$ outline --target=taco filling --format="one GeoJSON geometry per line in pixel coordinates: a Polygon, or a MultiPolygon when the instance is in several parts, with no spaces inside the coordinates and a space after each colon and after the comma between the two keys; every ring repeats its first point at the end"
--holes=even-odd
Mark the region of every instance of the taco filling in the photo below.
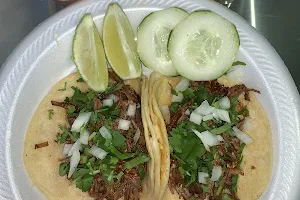
{"type": "MultiPolygon", "coordinates": [[[[220,84],[216,81],[202,82],[190,81],[182,78],[177,87],[170,90],[173,95],[173,101],[169,108],[170,112],[169,117],[162,112],[166,122],[166,128],[168,135],[171,156],[169,181],[168,182],[170,192],[178,194],[180,198],[187,200],[194,199],[239,199],[237,195],[237,184],[239,177],[244,175],[241,165],[243,157],[243,148],[254,141],[243,131],[248,122],[249,114],[248,108],[238,98],[243,95],[244,101],[250,101],[249,92],[252,91],[259,93],[259,91],[253,89],[249,89],[244,85],[237,85],[230,87],[226,87],[220,84]],[[187,82],[188,86],[183,91],[178,90],[179,85],[185,85],[181,82],[187,82]]],[[[164,106],[160,106],[161,110],[164,106]]]]}
{"type": "Polygon", "coordinates": [[[147,163],[151,158],[148,156],[141,117],[140,104],[140,97],[130,86],[124,85],[122,80],[113,72],[110,72],[110,81],[108,89],[103,93],[99,93],[92,91],[84,92],[73,86],[74,95],[70,97],[66,97],[64,102],[51,101],[52,105],[62,107],[66,110],[68,120],[70,127],[64,126],[60,126],[61,132],[56,135],[56,142],[60,144],[64,145],[63,157],[59,166],[59,175],[70,180],[80,189],[96,199],[118,199],[122,197],[126,200],[133,199],[139,199],[139,194],[142,190],[142,181],[147,170],[147,163]]]}

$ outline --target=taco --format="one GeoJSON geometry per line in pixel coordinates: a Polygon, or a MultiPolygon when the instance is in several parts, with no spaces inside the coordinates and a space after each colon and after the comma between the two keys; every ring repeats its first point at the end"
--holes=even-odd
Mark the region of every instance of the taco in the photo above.
{"type": "Polygon", "coordinates": [[[77,73],[69,75],[56,84],[41,102],[34,114],[27,131],[24,146],[24,161],[25,167],[34,185],[49,199],[122,199],[126,200],[137,199],[151,199],[154,189],[154,176],[153,149],[150,143],[148,129],[144,129],[141,116],[141,104],[140,99],[141,79],[130,80],[125,83],[113,72],[109,71],[109,88],[103,93],[98,93],[90,90],[77,73]]]}
{"type": "Polygon", "coordinates": [[[151,134],[161,134],[156,138],[168,138],[159,141],[163,151],[171,153],[169,158],[162,158],[162,154],[156,156],[155,160],[164,160],[168,163],[161,163],[160,170],[161,191],[155,194],[160,199],[183,199],[187,200],[194,199],[241,199],[252,200],[260,197],[268,185],[272,169],[272,145],[271,128],[265,113],[255,96],[259,91],[248,88],[244,85],[235,83],[223,77],[213,81],[197,82],[178,77],[167,77],[156,73],[152,73],[148,82],[149,104],[148,103],[150,120],[159,130],[151,134]]]}

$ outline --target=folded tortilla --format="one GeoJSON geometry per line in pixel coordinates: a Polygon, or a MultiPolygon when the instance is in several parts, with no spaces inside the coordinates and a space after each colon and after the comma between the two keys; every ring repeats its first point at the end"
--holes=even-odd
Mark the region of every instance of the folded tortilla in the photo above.
{"type": "MultiPolygon", "coordinates": [[[[250,101],[246,101],[242,95],[239,98],[240,102],[247,106],[250,116],[252,126],[250,130],[245,131],[253,140],[254,142],[246,146],[243,152],[243,160],[241,166],[245,176],[239,176],[238,183],[238,197],[244,200],[249,200],[258,199],[263,193],[267,187],[272,173],[272,136],[269,122],[263,109],[254,94],[251,91],[250,96],[250,101]]],[[[160,145],[160,156],[158,153],[155,158],[160,163],[161,171],[159,179],[161,187],[159,192],[157,193],[158,199],[162,199],[166,200],[171,199],[180,199],[179,195],[176,192],[172,194],[168,187],[169,174],[170,170],[170,155],[166,156],[165,153],[170,153],[170,149],[167,136],[168,138],[166,127],[162,113],[160,111],[161,106],[170,106],[172,100],[171,87],[174,88],[180,80],[180,77],[167,77],[153,72],[147,84],[150,89],[147,90],[149,94],[149,112],[147,113],[154,127],[152,130],[152,134],[156,134],[160,145]]],[[[220,77],[217,81],[226,86],[233,86],[237,84],[224,77],[220,77]]]]}
{"type": "MultiPolygon", "coordinates": [[[[77,72],[64,78],[57,83],[53,87],[40,103],[35,112],[28,127],[24,144],[24,152],[23,154],[24,164],[28,174],[31,179],[34,186],[35,186],[49,199],[57,200],[92,199],[87,192],[83,192],[79,189],[70,181],[65,177],[59,176],[59,164],[62,162],[58,160],[62,157],[63,145],[55,143],[56,135],[60,130],[58,125],[69,126],[66,116],[66,112],[65,109],[52,105],[51,101],[63,102],[66,97],[71,97],[74,91],[70,87],[75,86],[84,92],[89,90],[87,84],[82,82],[77,82],[79,75],[77,72]],[[47,141],[49,145],[35,150],[35,145],[47,141]],[[49,121],[48,110],[53,109],[54,114],[49,121]],[[64,87],[66,81],[66,91],[57,91],[64,87]]],[[[146,146],[151,159],[148,163],[147,169],[148,171],[143,182],[143,189],[140,195],[140,199],[150,199],[154,193],[154,151],[151,142],[151,135],[145,122],[144,121],[146,146]]],[[[137,90],[140,88],[136,85],[137,90]]]]}

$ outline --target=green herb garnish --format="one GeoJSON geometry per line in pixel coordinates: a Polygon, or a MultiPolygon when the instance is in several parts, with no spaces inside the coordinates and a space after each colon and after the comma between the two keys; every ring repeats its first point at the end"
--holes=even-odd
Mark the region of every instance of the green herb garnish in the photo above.
{"type": "Polygon", "coordinates": [[[149,156],[145,154],[142,154],[138,156],[139,157],[134,158],[131,160],[125,163],[123,167],[125,169],[130,169],[137,166],[141,164],[149,161],[150,159],[150,157],[149,156]]]}
{"type": "Polygon", "coordinates": [[[60,89],[57,90],[59,91],[65,91],[67,86],[67,82],[65,82],[64,85],[64,87],[60,89]]]}
{"type": "Polygon", "coordinates": [[[76,80],[78,82],[84,82],[83,77],[82,79],[81,77],[76,80]]]}
{"type": "Polygon", "coordinates": [[[54,115],[54,110],[53,109],[49,109],[48,112],[48,119],[51,120],[52,120],[52,116],[54,115]]]}
{"type": "Polygon", "coordinates": [[[245,63],[241,61],[236,61],[234,62],[233,62],[232,66],[238,66],[236,65],[246,66],[246,63],[245,63]]]}
{"type": "Polygon", "coordinates": [[[59,166],[59,174],[60,176],[64,176],[68,173],[69,169],[70,168],[69,163],[61,163],[59,166]]]}

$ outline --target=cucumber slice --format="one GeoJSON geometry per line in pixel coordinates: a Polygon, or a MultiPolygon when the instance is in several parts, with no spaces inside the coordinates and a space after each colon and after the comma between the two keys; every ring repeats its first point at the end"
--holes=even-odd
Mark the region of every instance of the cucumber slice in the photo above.
{"type": "Polygon", "coordinates": [[[191,80],[200,81],[214,80],[222,75],[230,69],[238,51],[240,43],[238,34],[235,26],[230,22],[212,11],[196,11],[192,13],[177,26],[172,32],[169,40],[168,51],[175,68],[179,74],[191,80]]]}
{"type": "Polygon", "coordinates": [[[137,49],[141,60],[145,66],[153,70],[169,76],[174,76],[178,74],[176,70],[173,65],[168,53],[167,48],[168,41],[171,30],[181,21],[188,16],[187,12],[179,8],[173,7],[167,9],[153,12],[146,16],[139,26],[137,32],[137,49]]]}

